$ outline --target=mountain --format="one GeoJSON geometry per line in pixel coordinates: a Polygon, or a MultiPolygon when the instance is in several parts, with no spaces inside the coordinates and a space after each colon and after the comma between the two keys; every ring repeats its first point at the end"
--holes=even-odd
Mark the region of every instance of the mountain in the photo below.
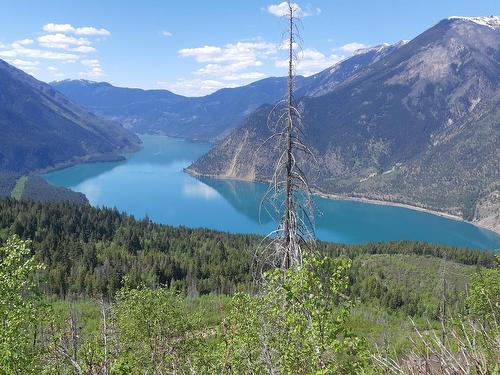
{"type": "Polygon", "coordinates": [[[68,80],[51,83],[52,87],[80,105],[93,112],[121,122],[127,128],[139,133],[159,133],[171,136],[200,140],[213,140],[221,138],[241,123],[244,117],[264,103],[272,103],[280,99],[285,90],[287,82],[285,78],[267,78],[242,87],[221,89],[214,93],[203,97],[185,97],[174,94],[166,90],[146,90],[116,87],[104,82],[96,82],[77,80],[68,80]]]}
{"type": "Polygon", "coordinates": [[[319,96],[324,95],[332,91],[335,87],[355,74],[361,71],[369,65],[374,63],[406,43],[405,41],[401,41],[393,45],[383,44],[367,48],[360,49],[354,52],[353,56],[345,60],[314,75],[301,79],[295,93],[295,97],[312,96],[319,96]]]}
{"type": "MultiPolygon", "coordinates": [[[[297,102],[302,113],[306,137],[318,160],[317,169],[306,165],[309,178],[318,192],[403,203],[458,215],[496,230],[500,230],[500,178],[500,17],[453,17],[442,21],[407,43],[402,43],[364,67],[346,75],[334,85],[311,89],[297,102]]],[[[266,121],[272,106],[262,106],[248,117],[244,124],[234,131],[188,169],[193,174],[235,179],[268,180],[276,157],[276,145],[270,144],[267,152],[254,152],[270,134],[266,121]]],[[[330,71],[342,70],[349,59],[330,71]]]]}
{"type": "MultiPolygon", "coordinates": [[[[95,82],[84,80],[66,80],[51,83],[52,87],[83,107],[97,114],[120,121],[127,128],[139,133],[157,133],[194,140],[215,141],[222,139],[242,123],[245,118],[261,105],[274,103],[283,97],[288,82],[285,77],[270,77],[241,87],[221,89],[212,94],[201,97],[183,97],[166,90],[147,90],[117,87],[105,82],[95,82]]],[[[353,74],[399,47],[398,45],[382,45],[358,51],[356,55],[342,63],[310,77],[296,77],[296,90],[298,96],[313,96],[328,92],[339,83],[353,74]]]]}
{"type": "Polygon", "coordinates": [[[137,149],[141,140],[116,122],[104,119],[84,110],[48,85],[37,80],[0,59],[0,134],[0,169],[18,172],[24,174],[33,171],[88,160],[105,160],[118,158],[120,154],[137,149]]]}

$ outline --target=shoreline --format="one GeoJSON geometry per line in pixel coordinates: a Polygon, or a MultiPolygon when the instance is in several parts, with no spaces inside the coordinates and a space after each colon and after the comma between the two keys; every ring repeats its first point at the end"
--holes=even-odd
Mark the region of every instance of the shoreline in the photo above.
{"type": "MultiPolygon", "coordinates": [[[[398,202],[381,200],[362,196],[352,196],[337,194],[323,192],[317,189],[312,189],[314,195],[326,199],[349,201],[355,201],[365,203],[397,207],[423,212],[442,217],[448,219],[463,222],[474,226],[483,230],[487,230],[496,234],[496,235],[500,235],[500,231],[494,229],[483,225],[479,223],[466,220],[459,216],[449,213],[435,210],[419,206],[398,202]]],[[[188,167],[183,170],[193,177],[200,177],[225,180],[230,180],[248,182],[268,183],[268,181],[254,180],[247,178],[237,178],[231,177],[202,174],[188,167]]]]}
{"type": "MultiPolygon", "coordinates": [[[[377,199],[364,196],[353,196],[330,193],[326,193],[313,187],[313,195],[326,199],[348,201],[355,201],[365,203],[387,206],[399,207],[403,208],[427,213],[448,219],[463,222],[472,225],[480,229],[489,231],[500,236],[500,231],[480,223],[466,220],[459,216],[449,213],[406,203],[377,199]]],[[[92,155],[86,160],[76,160],[45,168],[41,170],[30,172],[33,174],[41,175],[51,172],[67,168],[79,164],[125,161],[130,155],[138,151],[142,148],[142,143],[139,147],[132,150],[125,150],[121,154],[96,155],[92,155]]],[[[248,178],[239,178],[226,176],[203,174],[196,171],[187,166],[183,171],[188,174],[194,177],[198,177],[223,180],[228,180],[267,184],[269,181],[261,180],[256,180],[248,178]]]]}
{"type": "Polygon", "coordinates": [[[469,221],[465,220],[459,216],[444,212],[438,211],[423,207],[412,205],[411,204],[380,200],[372,198],[357,196],[346,196],[337,194],[320,192],[315,190],[313,194],[321,197],[327,199],[337,200],[352,201],[356,201],[360,202],[386,206],[391,206],[398,207],[429,213],[438,216],[453,220],[464,222],[475,225],[474,223],[469,221]]]}
{"type": "Polygon", "coordinates": [[[27,174],[35,174],[41,176],[48,173],[72,167],[81,164],[104,163],[118,162],[122,162],[127,160],[129,156],[141,150],[143,144],[140,144],[136,147],[128,148],[116,153],[102,154],[93,154],[85,156],[43,168],[31,171],[27,174]]]}

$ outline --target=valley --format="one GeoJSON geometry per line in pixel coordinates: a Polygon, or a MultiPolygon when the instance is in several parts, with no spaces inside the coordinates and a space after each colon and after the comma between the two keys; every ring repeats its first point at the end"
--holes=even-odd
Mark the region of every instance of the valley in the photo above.
{"type": "MultiPolygon", "coordinates": [[[[49,183],[85,194],[93,206],[115,207],[139,218],[147,217],[156,222],[172,225],[181,225],[193,228],[202,227],[236,233],[266,234],[272,230],[274,222],[263,208],[259,215],[259,205],[268,184],[224,179],[194,178],[182,171],[194,160],[208,151],[211,145],[160,136],[142,136],[143,150],[131,155],[126,161],[113,163],[87,163],[49,173],[43,176],[49,183]]],[[[358,201],[325,199],[319,197],[315,200],[317,209],[316,231],[320,240],[345,243],[361,243],[390,240],[413,240],[490,250],[500,248],[500,236],[467,223],[405,208],[380,205],[358,201]]]]}
{"type": "MultiPolygon", "coordinates": [[[[500,94],[498,78],[500,74],[497,18],[458,18],[444,19],[412,40],[361,49],[351,57],[319,73],[307,77],[297,76],[295,82],[295,92],[304,117],[304,132],[318,162],[306,171],[316,193],[329,197],[370,201],[425,210],[452,218],[459,218],[500,234],[499,167],[500,154],[499,123],[500,94]]],[[[284,78],[267,78],[243,87],[220,90],[207,96],[194,98],[176,95],[166,90],[143,90],[116,87],[104,82],[69,80],[50,83],[53,87],[88,110],[121,122],[130,130],[141,133],[160,134],[215,144],[212,149],[188,166],[187,171],[194,175],[246,181],[268,181],[278,149],[271,143],[268,152],[259,154],[254,153],[270,134],[267,124],[270,109],[282,96],[285,86],[284,78]]]]}
{"type": "Polygon", "coordinates": [[[96,0],[81,2],[15,0],[0,11],[0,375],[14,375],[199,375],[313,375],[487,375],[500,373],[500,21],[498,1],[408,2],[397,4],[361,0],[356,3],[321,0],[299,4],[290,0],[276,3],[175,1],[107,2],[96,0]]]}

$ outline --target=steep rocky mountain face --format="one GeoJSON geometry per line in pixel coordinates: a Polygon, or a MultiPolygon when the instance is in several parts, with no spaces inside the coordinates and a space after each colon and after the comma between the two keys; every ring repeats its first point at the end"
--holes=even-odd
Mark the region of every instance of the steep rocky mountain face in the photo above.
{"type": "MultiPolygon", "coordinates": [[[[406,44],[401,43],[363,67],[348,74],[333,85],[310,89],[297,103],[302,113],[307,142],[313,149],[318,161],[316,168],[307,167],[310,179],[318,191],[326,193],[363,197],[410,204],[459,215],[467,219],[478,221],[494,229],[498,224],[500,177],[500,17],[462,18],[456,17],[444,20],[406,44]]],[[[245,123],[189,168],[192,173],[226,178],[268,180],[276,157],[276,145],[272,144],[256,153],[259,146],[271,134],[266,123],[271,106],[263,106],[249,116],[245,123]]]]}
{"type": "Polygon", "coordinates": [[[238,126],[247,115],[264,103],[272,103],[280,99],[286,89],[286,80],[282,78],[268,78],[243,87],[222,89],[210,95],[202,97],[185,97],[174,94],[166,90],[145,90],[115,87],[107,83],[72,80],[53,82],[52,86],[75,102],[96,113],[120,121],[126,127],[138,133],[159,133],[172,136],[198,140],[206,140],[211,141],[219,139],[228,134],[230,130],[238,126]]]}
{"type": "Polygon", "coordinates": [[[1,60],[0,61],[0,169],[18,172],[23,174],[33,171],[64,164],[92,159],[117,158],[119,154],[138,149],[141,140],[115,122],[103,119],[82,109],[48,85],[39,81],[1,60]]]}
{"type": "Polygon", "coordinates": [[[338,85],[348,79],[368,66],[379,60],[383,57],[391,53],[406,43],[405,41],[401,41],[393,45],[384,44],[356,51],[352,57],[341,62],[314,75],[302,79],[297,82],[297,86],[295,92],[295,96],[299,98],[305,96],[319,96],[327,94],[331,91],[338,85]]]}

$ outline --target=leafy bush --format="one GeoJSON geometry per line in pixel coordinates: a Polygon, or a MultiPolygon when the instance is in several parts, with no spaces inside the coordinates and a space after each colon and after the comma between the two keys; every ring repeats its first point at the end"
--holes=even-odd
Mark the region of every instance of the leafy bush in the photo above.
{"type": "Polygon", "coordinates": [[[279,270],[271,272],[266,276],[265,285],[262,292],[256,296],[241,294],[235,296],[232,310],[225,321],[225,332],[224,339],[226,346],[223,368],[226,372],[236,374],[250,373],[263,374],[332,374],[337,373],[360,374],[366,366],[368,354],[364,340],[354,336],[348,326],[347,321],[352,302],[345,294],[348,286],[348,272],[351,262],[346,258],[333,259],[324,257],[306,256],[303,266],[287,270],[284,274],[279,270]]]}
{"type": "Polygon", "coordinates": [[[45,308],[37,291],[37,283],[33,276],[42,268],[30,254],[27,241],[23,241],[16,237],[11,237],[0,249],[0,369],[2,374],[35,374],[40,368],[39,353],[34,343],[36,339],[38,324],[44,315],[45,308]]]}

